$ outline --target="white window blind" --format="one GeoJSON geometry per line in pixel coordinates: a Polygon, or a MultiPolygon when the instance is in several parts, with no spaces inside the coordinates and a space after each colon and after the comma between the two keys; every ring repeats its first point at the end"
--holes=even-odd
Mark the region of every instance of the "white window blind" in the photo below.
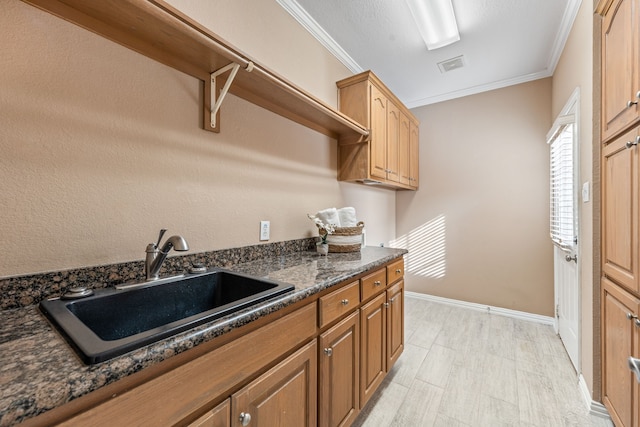
{"type": "Polygon", "coordinates": [[[549,140],[550,146],[550,233],[553,243],[564,249],[572,249],[576,243],[576,239],[574,219],[574,183],[573,158],[575,127],[572,116],[564,116],[562,121],[549,140]]]}

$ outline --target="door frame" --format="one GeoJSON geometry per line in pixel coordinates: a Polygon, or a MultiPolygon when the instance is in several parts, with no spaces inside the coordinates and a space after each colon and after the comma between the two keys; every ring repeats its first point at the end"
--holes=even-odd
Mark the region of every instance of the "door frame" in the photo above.
{"type": "MultiPolygon", "coordinates": [[[[580,87],[576,87],[555,120],[550,130],[547,135],[547,143],[561,125],[572,123],[567,121],[568,116],[573,116],[575,137],[573,141],[573,170],[574,186],[573,190],[574,212],[574,225],[576,230],[577,242],[575,246],[575,254],[577,257],[575,278],[577,283],[577,290],[576,299],[578,321],[577,340],[578,338],[577,347],[578,352],[574,367],[578,375],[581,375],[582,349],[582,291],[581,287],[582,271],[582,254],[581,221],[580,208],[583,198],[578,195],[581,194],[580,153],[580,142],[581,138],[580,131],[580,87]]],[[[556,258],[554,249],[554,331],[559,335],[559,317],[557,308],[559,303],[559,297],[558,284],[556,280],[555,267],[556,258]]],[[[590,197],[592,192],[589,189],[590,197]]]]}

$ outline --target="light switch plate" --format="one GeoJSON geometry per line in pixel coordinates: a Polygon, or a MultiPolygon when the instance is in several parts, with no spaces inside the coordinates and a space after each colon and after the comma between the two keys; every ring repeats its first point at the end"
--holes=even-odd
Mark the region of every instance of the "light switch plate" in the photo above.
{"type": "Polygon", "coordinates": [[[590,198],[590,189],[589,182],[584,182],[582,188],[582,199],[583,203],[585,203],[589,202],[590,198]]]}
{"type": "Polygon", "coordinates": [[[260,239],[261,241],[265,241],[269,240],[270,236],[270,221],[260,221],[260,239]]]}

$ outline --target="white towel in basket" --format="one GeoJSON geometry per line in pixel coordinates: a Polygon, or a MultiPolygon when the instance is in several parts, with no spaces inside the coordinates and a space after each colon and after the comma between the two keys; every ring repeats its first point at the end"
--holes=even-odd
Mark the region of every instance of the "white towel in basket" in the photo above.
{"type": "Polygon", "coordinates": [[[315,217],[321,220],[323,224],[338,226],[341,226],[337,208],[329,208],[317,212],[315,217]]]}
{"type": "Polygon", "coordinates": [[[337,210],[337,212],[339,219],[339,227],[355,227],[357,224],[356,213],[355,208],[351,207],[344,207],[337,210]]]}

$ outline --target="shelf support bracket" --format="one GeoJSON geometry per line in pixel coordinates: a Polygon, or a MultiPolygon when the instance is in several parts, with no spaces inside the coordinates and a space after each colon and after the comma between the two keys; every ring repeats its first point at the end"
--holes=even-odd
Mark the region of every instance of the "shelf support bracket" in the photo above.
{"type": "MultiPolygon", "coordinates": [[[[231,63],[215,71],[210,74],[209,90],[210,108],[210,129],[219,132],[217,115],[221,105],[231,86],[240,68],[240,64],[235,63],[231,63]],[[219,77],[223,74],[229,72],[230,73],[224,85],[220,91],[219,95],[217,90],[219,82],[219,77]]],[[[245,68],[246,71],[251,72],[255,65],[250,61],[245,68]]]]}

